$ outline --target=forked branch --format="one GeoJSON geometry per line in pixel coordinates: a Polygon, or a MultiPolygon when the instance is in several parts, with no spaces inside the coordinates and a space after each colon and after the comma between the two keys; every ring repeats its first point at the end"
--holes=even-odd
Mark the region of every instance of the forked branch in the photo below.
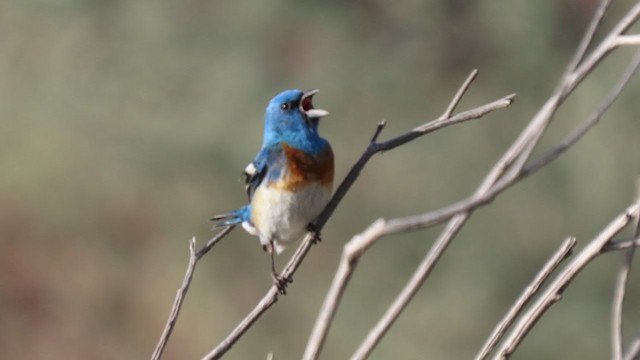
{"type": "Polygon", "coordinates": [[[210,251],[212,247],[233,230],[234,226],[228,226],[219,232],[197,251],[195,250],[196,242],[195,238],[192,238],[189,243],[189,260],[187,268],[181,287],[178,289],[169,317],[154,351],[151,358],[152,360],[156,360],[160,359],[177,321],[184,299],[187,293],[192,280],[196,265],[203,256],[210,251]]]}

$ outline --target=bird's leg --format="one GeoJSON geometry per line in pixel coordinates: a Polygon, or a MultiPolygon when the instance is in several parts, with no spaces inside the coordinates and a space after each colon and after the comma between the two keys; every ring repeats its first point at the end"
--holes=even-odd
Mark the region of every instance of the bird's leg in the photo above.
{"type": "Polygon", "coordinates": [[[273,240],[266,245],[263,246],[264,250],[270,254],[271,260],[271,274],[274,284],[277,288],[279,293],[286,296],[286,287],[292,280],[281,276],[276,270],[275,261],[275,252],[273,240]]]}
{"type": "Polygon", "coordinates": [[[322,241],[320,231],[316,225],[315,223],[309,223],[307,226],[307,231],[313,234],[312,244],[316,244],[322,241]]]}

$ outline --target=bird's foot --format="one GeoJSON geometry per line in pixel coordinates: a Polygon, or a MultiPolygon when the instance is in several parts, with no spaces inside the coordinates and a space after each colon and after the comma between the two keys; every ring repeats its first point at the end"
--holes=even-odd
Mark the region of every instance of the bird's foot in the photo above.
{"type": "Polygon", "coordinates": [[[276,287],[278,291],[281,295],[286,295],[286,288],[288,284],[292,282],[292,280],[293,279],[284,277],[275,272],[272,272],[272,277],[273,283],[276,287]]]}
{"type": "Polygon", "coordinates": [[[284,277],[279,274],[276,270],[275,261],[275,245],[273,241],[271,241],[263,245],[263,249],[270,254],[271,262],[271,274],[273,282],[277,289],[280,294],[286,295],[286,288],[288,284],[292,282],[291,278],[284,277]]]}
{"type": "Polygon", "coordinates": [[[315,223],[311,223],[307,225],[307,231],[313,234],[312,243],[315,244],[320,243],[322,240],[321,236],[320,231],[316,225],[315,223]]]}

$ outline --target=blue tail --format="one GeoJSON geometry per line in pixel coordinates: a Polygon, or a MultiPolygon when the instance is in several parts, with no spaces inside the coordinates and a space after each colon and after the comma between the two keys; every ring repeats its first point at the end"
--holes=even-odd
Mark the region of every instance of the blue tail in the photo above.
{"type": "Polygon", "coordinates": [[[226,214],[216,215],[209,220],[217,222],[213,227],[219,227],[231,225],[239,224],[243,222],[250,222],[251,208],[249,204],[239,209],[226,214]]]}

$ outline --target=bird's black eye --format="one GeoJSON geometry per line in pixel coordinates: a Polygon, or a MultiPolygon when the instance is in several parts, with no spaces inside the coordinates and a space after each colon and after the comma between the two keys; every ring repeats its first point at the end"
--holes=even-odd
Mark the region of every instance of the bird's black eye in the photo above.
{"type": "Polygon", "coordinates": [[[281,107],[283,110],[287,110],[290,109],[291,105],[290,103],[283,103],[281,106],[281,107]]]}

